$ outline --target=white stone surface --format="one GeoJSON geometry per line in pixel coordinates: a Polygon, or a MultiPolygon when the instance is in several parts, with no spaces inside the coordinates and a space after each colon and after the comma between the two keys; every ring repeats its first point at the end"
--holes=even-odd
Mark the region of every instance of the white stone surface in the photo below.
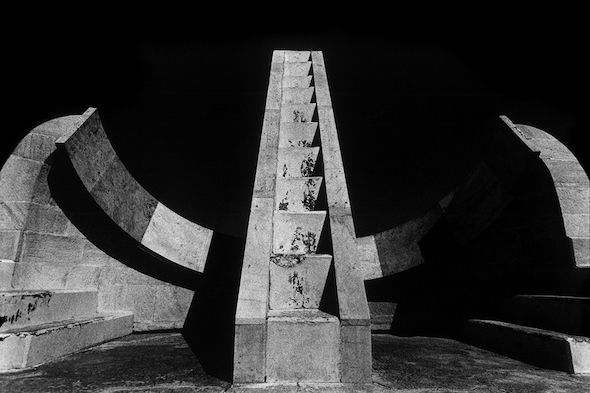
{"type": "Polygon", "coordinates": [[[267,327],[267,382],[340,382],[340,355],[339,351],[340,345],[339,322],[337,317],[318,311],[300,310],[285,312],[270,312],[267,327]]]}
{"type": "Polygon", "coordinates": [[[301,261],[293,266],[284,267],[273,263],[270,264],[270,285],[269,306],[271,310],[312,309],[318,309],[321,300],[332,259],[332,255],[308,255],[301,258],[301,261]]]}
{"type": "Polygon", "coordinates": [[[315,203],[317,199],[322,182],[322,177],[311,177],[307,178],[278,178],[276,185],[275,210],[295,212],[300,212],[313,211],[315,207],[315,203]]]}
{"type": "Polygon", "coordinates": [[[311,254],[315,253],[320,240],[320,237],[326,216],[326,211],[318,211],[302,213],[296,213],[276,211],[273,217],[273,254],[311,254]]]}

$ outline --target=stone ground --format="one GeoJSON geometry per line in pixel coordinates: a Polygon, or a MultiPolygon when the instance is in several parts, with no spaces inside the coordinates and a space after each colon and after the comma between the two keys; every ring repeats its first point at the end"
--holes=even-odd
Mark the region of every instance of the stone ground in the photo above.
{"type": "Polygon", "coordinates": [[[563,372],[541,369],[474,347],[447,339],[419,337],[404,338],[381,334],[373,334],[373,384],[370,388],[360,387],[351,389],[336,385],[310,386],[274,386],[232,387],[229,383],[207,375],[202,369],[180,334],[166,332],[158,333],[134,334],[29,370],[0,375],[0,392],[6,393],[57,392],[124,393],[253,392],[323,391],[338,392],[342,391],[405,392],[419,393],[442,392],[526,392],[552,392],[585,393],[590,391],[590,376],[570,375],[563,372]]]}

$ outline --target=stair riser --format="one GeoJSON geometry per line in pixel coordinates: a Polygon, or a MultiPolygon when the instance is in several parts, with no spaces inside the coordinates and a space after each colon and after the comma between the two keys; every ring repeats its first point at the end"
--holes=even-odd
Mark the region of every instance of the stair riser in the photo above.
{"type": "Polygon", "coordinates": [[[553,335],[551,332],[541,333],[524,329],[516,325],[510,326],[504,326],[470,321],[464,325],[459,339],[464,342],[540,367],[578,374],[590,373],[590,339],[584,339],[579,337],[567,338],[557,334],[553,335]]]}
{"type": "Polygon", "coordinates": [[[5,334],[0,339],[0,371],[8,371],[32,367],[77,351],[120,337],[131,334],[133,325],[133,315],[128,313],[120,315],[94,319],[90,322],[74,323],[39,331],[32,334],[23,333],[5,334]]]}
{"type": "Polygon", "coordinates": [[[16,291],[0,293],[0,321],[4,321],[0,327],[0,332],[41,324],[70,319],[76,317],[83,317],[92,315],[97,312],[98,299],[96,291],[16,291]]]}
{"type": "Polygon", "coordinates": [[[495,314],[494,318],[502,321],[576,335],[586,335],[590,334],[590,299],[567,297],[539,297],[531,296],[529,297],[518,297],[506,300],[500,303],[498,309],[495,314]]]}

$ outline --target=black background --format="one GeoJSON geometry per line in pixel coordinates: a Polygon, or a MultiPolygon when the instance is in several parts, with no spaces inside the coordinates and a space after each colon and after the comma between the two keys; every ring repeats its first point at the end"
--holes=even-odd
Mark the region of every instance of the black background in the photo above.
{"type": "Polygon", "coordinates": [[[82,113],[89,106],[97,107],[110,140],[128,169],[147,190],[175,211],[196,222],[227,234],[245,235],[258,150],[272,49],[323,50],[358,236],[390,228],[426,210],[460,182],[485,151],[488,134],[500,126],[498,116],[504,114],[517,123],[531,124],[554,135],[576,154],[588,172],[586,100],[587,90],[587,45],[576,9],[558,13],[549,10],[542,18],[532,15],[515,15],[503,9],[483,10],[475,16],[431,16],[429,20],[415,10],[410,21],[404,12],[358,14],[342,22],[294,9],[294,15],[271,13],[267,16],[211,19],[205,11],[197,16],[172,17],[166,14],[146,21],[130,13],[111,24],[107,18],[87,19],[81,15],[61,19],[22,20],[17,36],[5,35],[5,105],[2,160],[32,127],[57,116],[82,113]]]}

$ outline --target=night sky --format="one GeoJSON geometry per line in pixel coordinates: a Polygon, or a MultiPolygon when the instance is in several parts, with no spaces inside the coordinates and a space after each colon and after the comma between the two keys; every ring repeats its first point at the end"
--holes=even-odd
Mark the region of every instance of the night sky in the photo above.
{"type": "Polygon", "coordinates": [[[3,160],[21,137],[42,121],[68,114],[80,114],[89,106],[97,107],[109,138],[127,168],[146,189],[173,210],[202,225],[232,235],[245,235],[263,117],[272,49],[316,49],[324,54],[358,236],[385,230],[425,211],[455,186],[467,175],[479,157],[485,152],[488,137],[499,125],[498,115],[506,114],[516,123],[530,124],[551,133],[573,150],[588,171],[587,142],[582,140],[588,132],[587,111],[579,97],[586,92],[587,46],[576,28],[557,31],[531,23],[520,29],[498,22],[492,35],[486,27],[475,31],[456,29],[412,34],[382,29],[325,27],[301,31],[258,28],[235,33],[185,29],[176,34],[129,32],[116,35],[93,31],[85,34],[48,30],[8,45],[7,97],[10,102],[5,118],[9,118],[2,144],[3,160]]]}

